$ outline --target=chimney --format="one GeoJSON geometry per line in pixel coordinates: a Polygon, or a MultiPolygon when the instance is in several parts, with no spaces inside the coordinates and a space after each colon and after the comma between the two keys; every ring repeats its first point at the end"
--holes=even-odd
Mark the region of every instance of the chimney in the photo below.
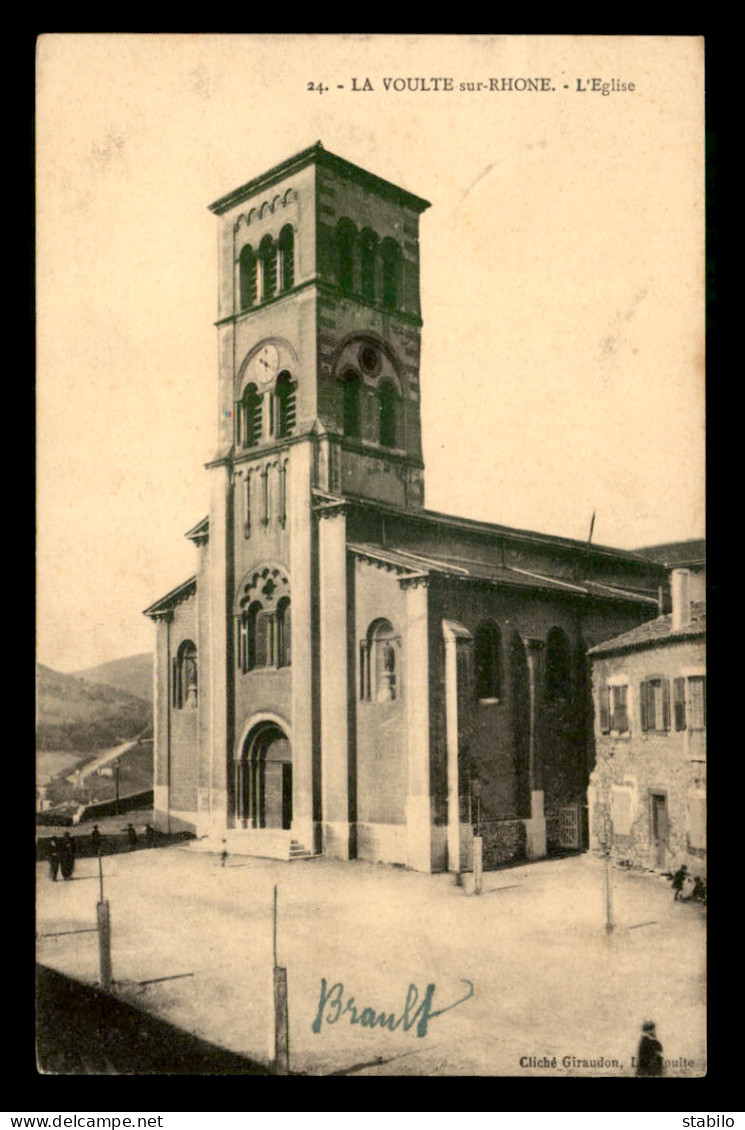
{"type": "Polygon", "coordinates": [[[676,631],[686,627],[691,623],[690,598],[690,572],[686,569],[674,569],[671,574],[672,608],[672,630],[676,631]]]}

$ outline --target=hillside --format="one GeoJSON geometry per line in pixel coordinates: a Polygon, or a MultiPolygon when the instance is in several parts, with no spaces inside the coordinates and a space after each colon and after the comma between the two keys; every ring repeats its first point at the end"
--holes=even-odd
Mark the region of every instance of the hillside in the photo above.
{"type": "Polygon", "coordinates": [[[110,661],[97,666],[77,671],[72,674],[92,683],[108,686],[152,703],[153,699],[153,654],[148,652],[110,661]]]}
{"type": "Polygon", "coordinates": [[[152,735],[152,704],[133,694],[75,675],[60,673],[37,663],[37,748],[43,750],[72,750],[86,752],[112,747],[141,733],[152,735]]]}

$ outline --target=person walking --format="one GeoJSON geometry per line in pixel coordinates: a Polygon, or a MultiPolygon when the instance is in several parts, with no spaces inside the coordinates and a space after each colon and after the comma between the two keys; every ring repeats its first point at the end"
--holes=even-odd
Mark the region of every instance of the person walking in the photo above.
{"type": "Polygon", "coordinates": [[[645,1021],[642,1026],[642,1033],[638,1049],[636,1068],[636,1077],[660,1077],[664,1075],[664,1065],[662,1057],[663,1048],[656,1035],[656,1024],[651,1021],[645,1021]]]}
{"type": "Polygon", "coordinates": [[[127,827],[127,833],[129,848],[130,851],[134,851],[137,847],[138,839],[137,833],[132,823],[129,823],[127,827]]]}
{"type": "Polygon", "coordinates": [[[60,865],[63,879],[67,880],[71,878],[74,870],[76,849],[76,842],[67,831],[62,840],[60,858],[60,865]]]}
{"type": "Polygon", "coordinates": [[[50,879],[56,883],[60,865],[60,847],[58,839],[55,835],[50,841],[48,848],[48,858],[50,873],[50,879]]]}
{"type": "Polygon", "coordinates": [[[674,901],[679,901],[685,884],[688,877],[688,873],[687,865],[683,864],[672,876],[672,887],[674,891],[674,901]]]}

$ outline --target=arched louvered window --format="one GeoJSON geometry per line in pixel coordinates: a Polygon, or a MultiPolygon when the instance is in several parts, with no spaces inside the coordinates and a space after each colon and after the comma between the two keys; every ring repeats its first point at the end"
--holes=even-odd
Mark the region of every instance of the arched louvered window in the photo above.
{"type": "Polygon", "coordinates": [[[376,265],[378,236],[369,229],[365,229],[360,236],[361,268],[361,292],[364,300],[374,302],[376,297],[376,265]]]}
{"type": "Polygon", "coordinates": [[[485,621],[479,627],[475,636],[474,651],[477,697],[482,700],[500,699],[501,691],[501,669],[502,665],[501,646],[501,634],[497,625],[491,621],[485,621]]]}
{"type": "Polygon", "coordinates": [[[246,388],[243,395],[239,414],[240,428],[240,441],[245,448],[255,446],[261,441],[262,433],[262,399],[255,385],[250,383],[246,388]]]}
{"type": "Polygon", "coordinates": [[[245,245],[242,249],[239,256],[239,298],[241,311],[255,305],[257,294],[257,260],[253,248],[249,245],[245,245]]]}
{"type": "Polygon", "coordinates": [[[277,258],[275,245],[271,235],[266,235],[261,241],[259,248],[259,258],[261,262],[262,274],[262,291],[261,298],[262,302],[271,298],[275,295],[277,287],[277,258]]]}
{"type": "Polygon", "coordinates": [[[290,374],[286,371],[281,373],[277,379],[275,391],[276,403],[276,432],[278,439],[292,435],[295,425],[295,412],[296,408],[295,393],[295,388],[290,374]]]}
{"type": "Polygon", "coordinates": [[[338,264],[338,286],[346,293],[352,293],[354,289],[355,263],[355,252],[356,230],[355,226],[349,219],[341,219],[336,228],[338,264]]]}
{"type": "Polygon", "coordinates": [[[279,236],[280,266],[280,291],[284,292],[294,287],[294,233],[291,225],[285,225],[282,229],[279,236]]]}
{"type": "Polygon", "coordinates": [[[400,263],[400,249],[395,240],[388,238],[381,243],[382,277],[382,296],[383,304],[389,308],[394,308],[398,305],[399,293],[400,263]]]}
{"type": "Polygon", "coordinates": [[[359,438],[361,434],[361,401],[362,383],[359,375],[352,370],[345,372],[343,380],[344,400],[344,435],[359,438]]]}
{"type": "Polygon", "coordinates": [[[545,658],[545,682],[546,698],[550,700],[565,699],[569,698],[571,691],[571,668],[570,647],[565,633],[559,628],[550,629],[547,639],[545,658]]]}
{"type": "Polygon", "coordinates": [[[397,396],[395,387],[391,382],[385,381],[380,385],[379,397],[380,444],[387,447],[396,447],[396,404],[397,396]]]}

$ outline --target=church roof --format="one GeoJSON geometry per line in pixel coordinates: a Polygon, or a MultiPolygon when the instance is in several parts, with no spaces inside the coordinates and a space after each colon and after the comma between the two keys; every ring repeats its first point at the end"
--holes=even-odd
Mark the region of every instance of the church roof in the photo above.
{"type": "Polygon", "coordinates": [[[641,556],[651,561],[670,567],[701,566],[705,564],[706,554],[706,539],[691,539],[689,540],[663,544],[641,548],[636,551],[641,556]]]}
{"type": "Polygon", "coordinates": [[[672,614],[666,614],[644,623],[622,634],[604,642],[590,649],[588,655],[600,655],[672,643],[697,637],[703,637],[706,633],[706,603],[702,601],[693,601],[691,605],[690,623],[674,631],[672,624],[672,614]]]}
{"type": "Polygon", "coordinates": [[[381,197],[392,200],[419,213],[430,207],[429,202],[384,179],[373,174],[325,149],[322,143],[318,142],[222,197],[209,206],[210,210],[219,215],[256,193],[266,189],[312,163],[325,167],[358,184],[381,197]]]}
{"type": "Polygon", "coordinates": [[[176,606],[196,593],[198,579],[194,576],[175,588],[144,610],[142,614],[154,619],[173,610],[176,606]]]}
{"type": "Polygon", "coordinates": [[[596,596],[653,606],[657,606],[657,598],[630,590],[586,580],[571,581],[516,567],[429,554],[425,555],[414,553],[394,546],[383,549],[371,543],[350,543],[348,547],[352,553],[373,563],[394,569],[411,577],[437,574],[453,579],[479,581],[502,586],[566,593],[584,598],[596,596]]]}

